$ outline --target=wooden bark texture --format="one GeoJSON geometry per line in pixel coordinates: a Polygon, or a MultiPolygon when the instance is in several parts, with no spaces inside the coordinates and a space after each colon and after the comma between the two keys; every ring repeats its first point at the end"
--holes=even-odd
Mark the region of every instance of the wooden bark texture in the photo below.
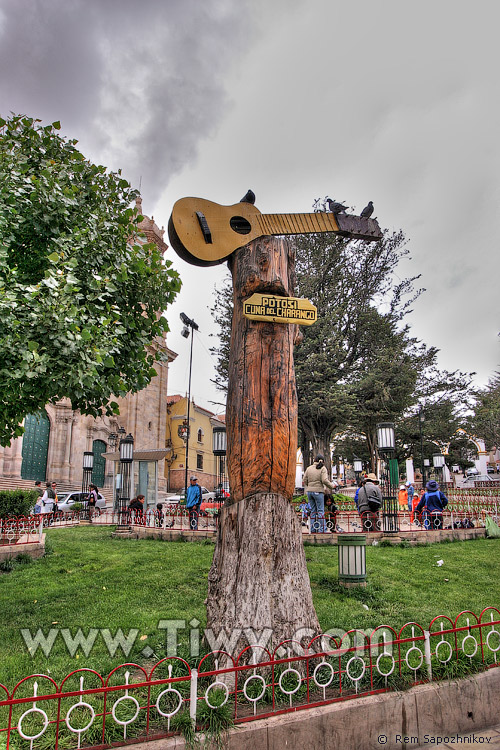
{"type": "Polygon", "coordinates": [[[228,467],[232,502],[237,502],[258,492],[268,492],[281,494],[291,499],[294,490],[296,463],[297,405],[293,359],[293,344],[298,332],[296,325],[251,321],[243,316],[243,301],[256,292],[278,295],[293,296],[295,280],[294,263],[291,244],[282,238],[261,237],[237,251],[232,262],[233,286],[233,312],[226,421],[227,425],[228,467]]]}
{"type": "Polygon", "coordinates": [[[254,632],[258,638],[264,629],[272,631],[267,647],[272,651],[281,641],[294,638],[310,640],[320,629],[313,604],[299,520],[288,498],[273,493],[257,493],[242,501],[223,508],[220,519],[217,542],[209,578],[209,593],[207,603],[207,625],[218,638],[223,630],[227,634],[233,656],[249,645],[255,645],[254,632]]]}
{"type": "MultiPolygon", "coordinates": [[[[209,590],[207,602],[207,625],[217,635],[223,631],[234,636],[248,628],[256,632],[268,627],[272,632],[270,644],[273,648],[283,640],[294,637],[300,629],[307,628],[310,634],[319,632],[319,625],[313,605],[300,525],[291,503],[295,480],[297,440],[297,402],[293,361],[293,345],[298,333],[298,326],[247,320],[242,314],[242,302],[256,292],[293,296],[295,279],[294,260],[290,244],[286,239],[263,237],[236,251],[232,261],[234,300],[226,422],[228,438],[228,470],[231,492],[231,503],[222,509],[214,558],[209,575],[209,590]]],[[[250,643],[244,633],[231,643],[233,656],[250,643]]]]}

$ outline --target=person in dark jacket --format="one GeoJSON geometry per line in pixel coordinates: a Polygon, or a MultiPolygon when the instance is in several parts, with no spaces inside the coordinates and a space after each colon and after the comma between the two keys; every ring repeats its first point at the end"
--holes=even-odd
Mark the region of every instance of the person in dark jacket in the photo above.
{"type": "Polygon", "coordinates": [[[378,514],[383,505],[383,499],[377,476],[373,473],[369,473],[364,479],[358,494],[358,511],[362,520],[364,531],[378,531],[380,527],[380,523],[378,514]]]}
{"type": "Polygon", "coordinates": [[[186,507],[189,513],[189,526],[191,530],[198,530],[198,522],[202,500],[202,492],[201,488],[197,483],[197,477],[193,475],[190,478],[190,484],[187,489],[186,498],[186,507]]]}
{"type": "Polygon", "coordinates": [[[426,529],[430,528],[437,529],[443,528],[443,511],[448,503],[448,499],[439,489],[438,483],[434,480],[429,480],[426,485],[426,491],[423,495],[416,509],[417,514],[423,513],[423,523],[426,529]]]}
{"type": "Polygon", "coordinates": [[[96,485],[91,484],[89,494],[87,497],[87,505],[89,522],[92,522],[92,518],[94,514],[97,503],[98,495],[98,490],[96,485]]]}

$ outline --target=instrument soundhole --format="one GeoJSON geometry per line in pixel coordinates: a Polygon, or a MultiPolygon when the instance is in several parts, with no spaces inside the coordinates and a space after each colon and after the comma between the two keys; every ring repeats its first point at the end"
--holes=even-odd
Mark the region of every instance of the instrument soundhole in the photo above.
{"type": "Polygon", "coordinates": [[[250,233],[251,229],[251,225],[247,219],[243,217],[239,216],[233,216],[230,220],[230,225],[231,229],[239,234],[245,235],[250,233]]]}

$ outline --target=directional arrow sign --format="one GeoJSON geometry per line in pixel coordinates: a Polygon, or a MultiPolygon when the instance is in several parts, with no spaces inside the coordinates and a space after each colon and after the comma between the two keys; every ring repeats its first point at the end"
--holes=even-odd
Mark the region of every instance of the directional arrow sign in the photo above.
{"type": "Polygon", "coordinates": [[[257,321],[267,321],[277,323],[287,323],[303,325],[312,325],[317,319],[317,309],[309,300],[305,299],[262,294],[256,293],[243,303],[243,314],[246,318],[257,321]]]}

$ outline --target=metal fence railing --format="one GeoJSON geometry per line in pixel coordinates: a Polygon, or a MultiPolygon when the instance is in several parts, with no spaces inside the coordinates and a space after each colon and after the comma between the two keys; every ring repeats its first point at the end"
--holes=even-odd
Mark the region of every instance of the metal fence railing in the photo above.
{"type": "MultiPolygon", "coordinates": [[[[167,506],[162,511],[150,510],[143,512],[131,510],[120,512],[109,508],[104,510],[94,509],[90,518],[87,510],[65,513],[60,512],[0,519],[0,545],[21,545],[39,540],[44,529],[72,526],[85,522],[100,525],[125,525],[134,528],[151,528],[184,532],[216,532],[220,509],[210,508],[199,513],[190,511],[183,506],[167,506]]],[[[338,502],[336,513],[327,511],[313,520],[297,509],[298,516],[304,533],[357,533],[361,531],[376,532],[383,530],[383,513],[369,514],[361,518],[352,500],[338,502]]],[[[443,529],[470,528],[484,528],[487,514],[498,523],[500,516],[500,497],[480,497],[468,494],[452,498],[444,512],[437,527],[443,529]]],[[[433,519],[427,520],[424,515],[402,510],[397,515],[398,526],[401,532],[427,531],[434,529],[433,519]]]]}
{"type": "Polygon", "coordinates": [[[31,515],[31,516],[0,519],[0,547],[5,546],[35,543],[40,541],[43,531],[43,520],[41,516],[37,515],[31,515]]]}
{"type": "Polygon", "coordinates": [[[427,627],[411,621],[398,630],[384,624],[372,630],[362,630],[316,635],[307,642],[291,640],[280,643],[276,648],[250,644],[233,657],[224,648],[213,651],[202,658],[196,669],[179,657],[166,657],[149,668],[133,663],[121,664],[105,677],[92,668],[81,668],[70,673],[60,682],[45,674],[30,675],[19,681],[12,690],[0,683],[0,745],[7,748],[78,747],[96,748],[115,743],[166,737],[174,733],[178,715],[183,714],[202,730],[209,710],[225,704],[236,724],[408,686],[480,671],[499,665],[500,637],[500,610],[489,606],[478,615],[464,610],[455,619],[442,615],[435,617],[427,627]]]}

